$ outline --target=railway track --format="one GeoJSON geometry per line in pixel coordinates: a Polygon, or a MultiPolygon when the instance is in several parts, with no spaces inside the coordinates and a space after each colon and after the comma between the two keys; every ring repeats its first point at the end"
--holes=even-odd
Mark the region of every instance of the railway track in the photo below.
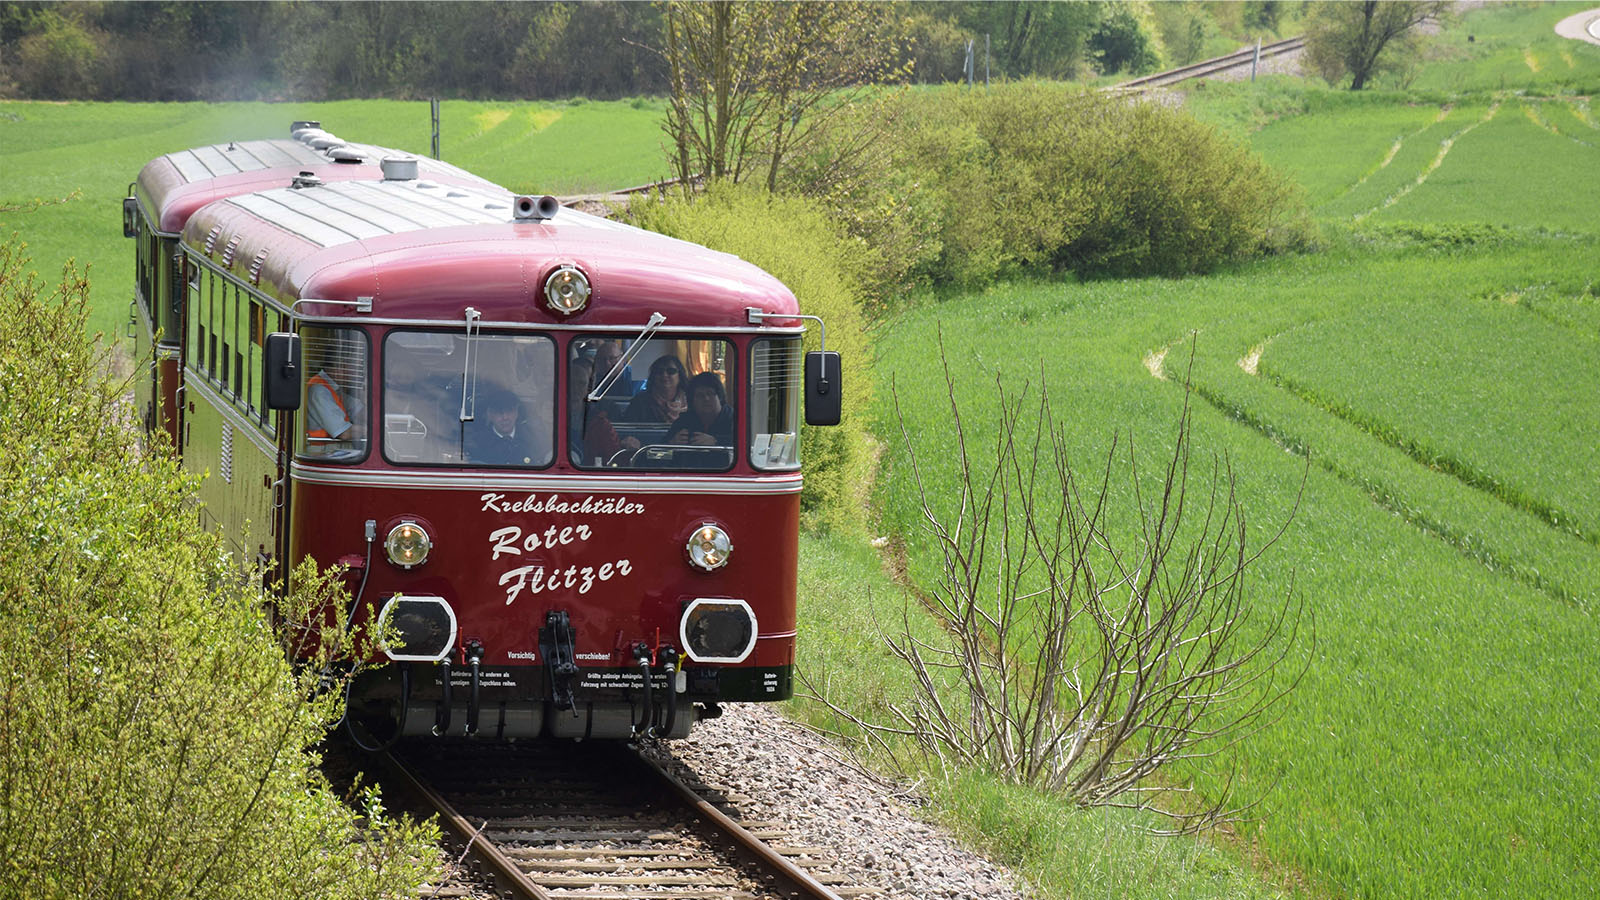
{"type": "MultiPolygon", "coordinates": [[[[1257,52],[1256,47],[1248,47],[1237,52],[1119,83],[1104,89],[1113,92],[1136,92],[1156,87],[1166,86],[1190,79],[1208,76],[1230,69],[1252,64],[1257,52]]],[[[1305,44],[1304,37],[1293,37],[1261,46],[1259,51],[1261,60],[1301,50],[1305,44]]]]}
{"type": "Polygon", "coordinates": [[[715,805],[627,745],[604,743],[552,744],[532,741],[512,745],[433,742],[382,757],[388,785],[412,796],[419,810],[438,814],[442,829],[472,856],[476,881],[493,884],[492,895],[461,884],[441,886],[438,897],[490,896],[530,900],[866,900],[878,891],[853,884],[832,869],[825,849],[791,845],[779,823],[739,821],[735,798],[707,789],[722,802],[715,805]]]}

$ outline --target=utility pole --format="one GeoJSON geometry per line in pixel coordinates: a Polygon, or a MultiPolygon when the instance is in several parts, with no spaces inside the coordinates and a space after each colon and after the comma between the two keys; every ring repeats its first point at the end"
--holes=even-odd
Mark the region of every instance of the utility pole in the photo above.
{"type": "Polygon", "coordinates": [[[438,98],[430,98],[432,142],[432,157],[437,160],[441,159],[440,152],[440,102],[438,98]]]}

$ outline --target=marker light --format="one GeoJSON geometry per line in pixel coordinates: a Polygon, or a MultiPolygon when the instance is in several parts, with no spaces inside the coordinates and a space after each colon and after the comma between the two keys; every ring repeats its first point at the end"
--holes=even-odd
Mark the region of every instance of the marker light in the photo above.
{"type": "Polygon", "coordinates": [[[562,265],[547,278],[544,288],[547,301],[552,309],[562,314],[569,315],[579,312],[586,306],[592,291],[588,279],[582,271],[571,265],[562,265]]]}
{"type": "Polygon", "coordinates": [[[395,565],[408,569],[422,564],[426,559],[432,546],[430,537],[424,529],[415,522],[403,521],[389,532],[385,542],[385,547],[389,560],[395,565]]]}
{"type": "Polygon", "coordinates": [[[706,571],[713,571],[726,565],[731,556],[732,548],[731,540],[725,531],[713,524],[707,523],[695,529],[689,540],[686,548],[691,562],[696,566],[706,571]]]}

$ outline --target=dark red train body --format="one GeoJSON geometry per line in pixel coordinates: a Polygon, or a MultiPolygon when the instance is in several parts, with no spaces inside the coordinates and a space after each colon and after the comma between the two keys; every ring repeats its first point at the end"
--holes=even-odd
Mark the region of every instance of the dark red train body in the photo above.
{"type": "Polygon", "coordinates": [[[154,362],[142,398],[150,428],[168,433],[187,467],[203,472],[201,523],[226,532],[239,555],[285,577],[302,558],[345,569],[361,628],[375,615],[397,640],[350,686],[350,719],[371,740],[418,733],[619,738],[645,731],[679,736],[721,702],[782,700],[792,695],[799,498],[798,428],[805,384],[799,306],[782,283],[737,258],[510,193],[455,168],[374,147],[347,145],[309,123],[297,123],[294,140],[218,145],[161,157],[146,166],[125,206],[125,232],[140,239],[136,301],[154,362]]]}

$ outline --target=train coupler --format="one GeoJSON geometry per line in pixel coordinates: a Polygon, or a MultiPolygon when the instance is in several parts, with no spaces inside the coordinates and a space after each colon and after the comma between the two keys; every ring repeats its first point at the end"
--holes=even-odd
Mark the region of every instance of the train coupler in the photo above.
{"type": "Polygon", "coordinates": [[[552,705],[557,710],[565,711],[575,709],[574,687],[579,672],[575,655],[575,630],[566,611],[552,610],[547,613],[545,627],[540,629],[539,637],[540,651],[543,657],[549,678],[552,705]]]}

